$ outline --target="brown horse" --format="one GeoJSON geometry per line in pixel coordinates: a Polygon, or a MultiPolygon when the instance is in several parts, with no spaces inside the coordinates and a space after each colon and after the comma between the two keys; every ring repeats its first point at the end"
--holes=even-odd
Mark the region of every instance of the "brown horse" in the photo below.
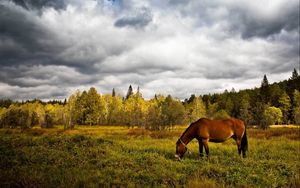
{"type": "Polygon", "coordinates": [[[233,138],[236,142],[238,149],[239,156],[242,152],[244,158],[246,157],[246,153],[248,144],[246,133],[246,127],[243,121],[238,119],[233,118],[224,120],[211,120],[206,118],[202,118],[197,121],[191,124],[185,131],[178,140],[176,144],[176,152],[175,156],[179,161],[187,150],[187,145],[191,140],[195,138],[198,140],[199,146],[200,157],[203,157],[203,146],[204,146],[207,157],[208,157],[209,152],[208,141],[218,143],[223,142],[229,138],[233,138]]]}

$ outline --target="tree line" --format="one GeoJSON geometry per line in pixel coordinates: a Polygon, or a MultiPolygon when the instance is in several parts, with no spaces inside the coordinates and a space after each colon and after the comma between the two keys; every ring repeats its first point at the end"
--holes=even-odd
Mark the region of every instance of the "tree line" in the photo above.
{"type": "Polygon", "coordinates": [[[266,74],[264,76],[260,88],[242,90],[237,93],[234,89],[218,94],[209,94],[197,96],[193,93],[188,99],[182,100],[170,96],[156,95],[151,100],[145,100],[142,95],[139,88],[135,91],[129,86],[126,96],[117,95],[114,88],[111,94],[101,94],[93,86],[87,91],[77,91],[64,101],[51,101],[45,102],[38,100],[20,102],[4,99],[0,100],[0,127],[8,127],[13,128],[17,127],[26,128],[30,128],[36,126],[40,126],[44,128],[49,128],[55,125],[64,125],[65,129],[71,129],[78,125],[125,125],[129,127],[136,126],[153,130],[171,129],[174,125],[188,124],[197,120],[202,117],[214,119],[222,119],[232,117],[236,117],[245,121],[248,126],[255,125],[264,129],[273,124],[300,124],[300,77],[294,68],[291,78],[278,83],[269,84],[266,74]]]}

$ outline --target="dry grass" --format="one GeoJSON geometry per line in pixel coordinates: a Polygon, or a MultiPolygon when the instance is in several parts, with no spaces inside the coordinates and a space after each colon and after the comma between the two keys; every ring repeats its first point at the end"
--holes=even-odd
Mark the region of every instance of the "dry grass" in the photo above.
{"type": "Polygon", "coordinates": [[[121,126],[79,126],[72,130],[64,130],[62,126],[49,129],[42,129],[38,127],[26,130],[16,129],[0,129],[0,187],[206,187],[210,188],[219,187],[300,187],[299,157],[300,149],[299,128],[271,128],[267,130],[248,129],[249,147],[248,157],[244,159],[237,155],[236,146],[233,140],[220,144],[210,143],[211,155],[209,160],[203,159],[199,160],[198,144],[195,140],[189,143],[190,154],[186,154],[182,162],[175,161],[174,156],[176,140],[186,128],[186,126],[176,126],[173,130],[151,131],[138,128],[129,129],[121,126]]]}
{"type": "MultiPolygon", "coordinates": [[[[103,136],[107,135],[116,136],[126,136],[138,138],[139,137],[147,137],[157,139],[169,138],[178,137],[183,133],[187,126],[176,126],[171,130],[152,131],[141,128],[128,128],[124,126],[79,126],[72,130],[64,130],[62,126],[55,126],[57,127],[47,129],[43,129],[39,127],[35,127],[31,129],[24,129],[26,130],[18,129],[0,129],[0,132],[7,134],[14,134],[23,133],[27,135],[33,136],[54,135],[74,135],[81,134],[95,136],[103,136]]],[[[280,126],[276,125],[266,130],[251,128],[247,129],[247,134],[249,138],[266,139],[274,138],[283,137],[293,140],[300,140],[300,126],[280,126]]]]}
{"type": "Polygon", "coordinates": [[[299,127],[293,128],[282,127],[278,127],[276,128],[271,128],[267,130],[255,129],[248,129],[248,133],[247,131],[248,136],[252,138],[263,139],[268,139],[277,137],[284,137],[293,140],[300,140],[300,129],[299,127]]]}

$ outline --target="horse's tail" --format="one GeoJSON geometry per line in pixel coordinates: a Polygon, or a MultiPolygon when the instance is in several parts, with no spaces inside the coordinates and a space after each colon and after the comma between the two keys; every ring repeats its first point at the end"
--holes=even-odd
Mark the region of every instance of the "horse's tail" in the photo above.
{"type": "Polygon", "coordinates": [[[244,154],[248,149],[248,142],[246,132],[246,128],[245,126],[245,131],[241,141],[241,147],[244,154]]]}

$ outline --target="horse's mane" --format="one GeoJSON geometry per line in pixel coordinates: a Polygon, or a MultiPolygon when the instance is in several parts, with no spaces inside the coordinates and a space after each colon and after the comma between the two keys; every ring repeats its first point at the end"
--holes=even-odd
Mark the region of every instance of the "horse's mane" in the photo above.
{"type": "Polygon", "coordinates": [[[210,120],[207,118],[201,118],[196,121],[191,123],[187,129],[186,127],[186,129],[183,133],[180,138],[184,135],[186,134],[186,132],[190,130],[192,126],[193,127],[196,123],[197,124],[201,121],[206,120],[210,120]]]}

